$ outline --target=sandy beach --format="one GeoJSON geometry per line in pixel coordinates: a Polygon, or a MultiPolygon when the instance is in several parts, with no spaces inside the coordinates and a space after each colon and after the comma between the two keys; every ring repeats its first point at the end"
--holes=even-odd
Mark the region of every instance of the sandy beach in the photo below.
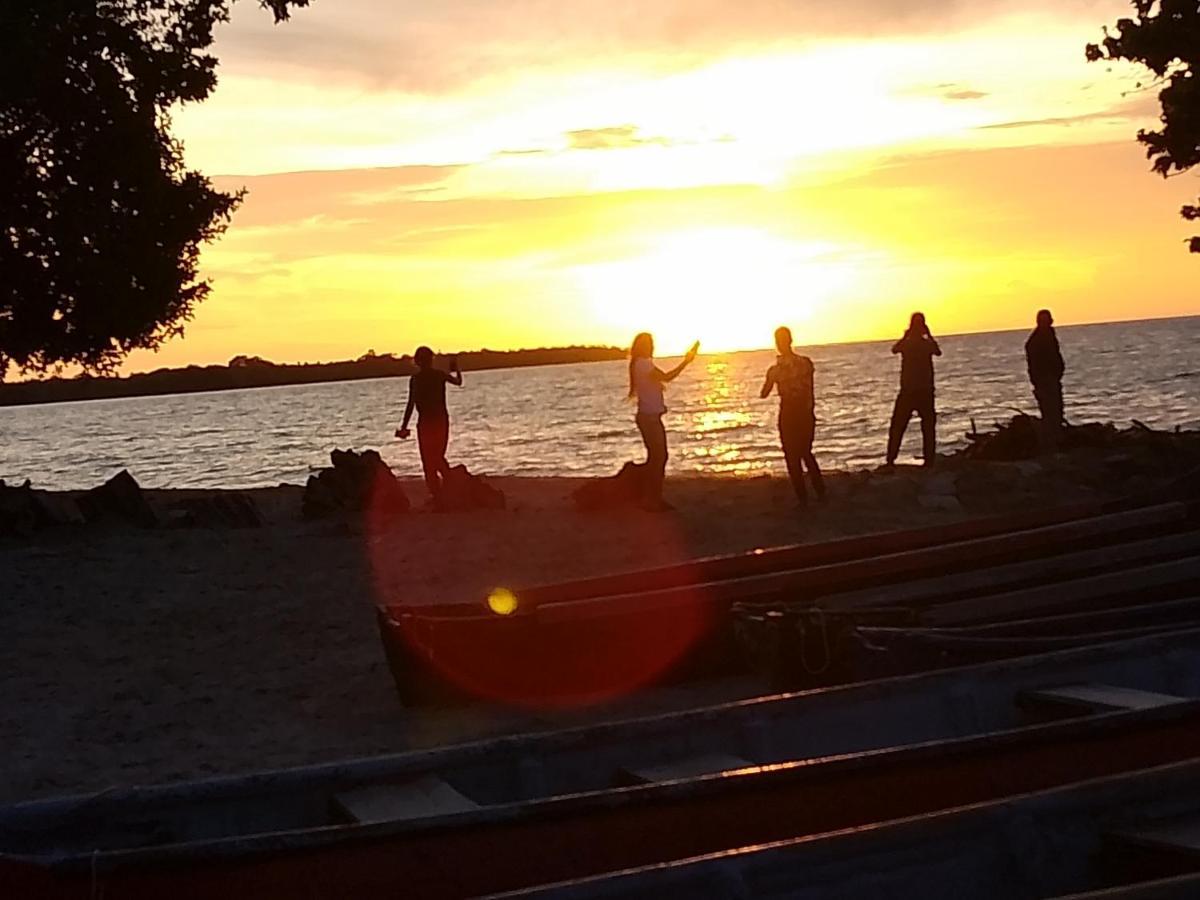
{"type": "MultiPolygon", "coordinates": [[[[564,725],[591,717],[625,715],[749,694],[756,685],[739,682],[659,689],[602,709],[539,716],[483,707],[414,712],[400,707],[384,660],[371,608],[375,602],[475,602],[497,585],[520,587],[719,554],[922,525],[1117,494],[1153,486],[1172,474],[1095,455],[1016,464],[951,461],[932,472],[903,468],[893,474],[832,472],[830,503],[797,512],[786,479],[673,478],[667,488],[676,512],[584,514],[573,510],[568,495],[578,482],[566,479],[496,479],[510,501],[505,511],[447,514],[412,512],[374,530],[357,521],[304,521],[300,516],[301,488],[288,486],[252,492],[266,523],[261,528],[55,530],[22,540],[0,540],[0,631],[4,636],[0,729],[6,738],[0,802],[264,769],[401,750],[507,731],[564,725]]],[[[165,508],[185,492],[148,492],[152,503],[165,508]]],[[[408,495],[420,497],[420,485],[406,481],[408,495]]]]}

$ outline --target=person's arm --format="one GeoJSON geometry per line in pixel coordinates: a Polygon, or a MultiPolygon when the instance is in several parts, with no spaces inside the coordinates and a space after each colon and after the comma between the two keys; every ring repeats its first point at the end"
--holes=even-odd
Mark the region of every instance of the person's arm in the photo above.
{"type": "Polygon", "coordinates": [[[907,334],[899,340],[892,346],[891,353],[894,354],[898,354],[902,353],[906,343],[907,338],[907,334]]]}
{"type": "Polygon", "coordinates": [[[452,357],[450,364],[450,371],[446,377],[447,382],[456,386],[463,386],[463,376],[458,364],[457,357],[452,357]]]}
{"type": "Polygon", "coordinates": [[[942,352],[937,341],[927,332],[927,336],[932,346],[932,354],[935,356],[941,356],[942,352]]]}
{"type": "Polygon", "coordinates": [[[767,371],[764,383],[760,393],[760,398],[765,399],[769,397],[776,384],[776,374],[775,367],[771,366],[767,371]]]}
{"type": "Polygon", "coordinates": [[[415,398],[413,386],[411,378],[410,379],[409,394],[402,423],[400,428],[396,430],[395,436],[402,439],[407,439],[410,435],[409,425],[415,406],[415,398]]]}
{"type": "Polygon", "coordinates": [[[650,375],[656,380],[664,383],[672,381],[695,359],[699,346],[698,340],[689,349],[680,363],[674,368],[665,372],[655,367],[650,375]]]}

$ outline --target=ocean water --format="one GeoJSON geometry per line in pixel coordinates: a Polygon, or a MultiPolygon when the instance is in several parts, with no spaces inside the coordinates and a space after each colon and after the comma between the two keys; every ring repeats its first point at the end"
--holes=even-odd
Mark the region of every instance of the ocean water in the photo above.
{"type": "MultiPolygon", "coordinates": [[[[420,474],[416,443],[392,438],[406,400],[406,379],[376,380],[0,408],[0,478],[56,489],[91,487],[125,467],[146,487],[249,487],[301,482],[337,448],[376,448],[399,474],[420,474]]],[[[626,400],[626,365],[621,361],[468,373],[463,389],[448,388],[452,422],[450,460],[485,474],[538,476],[611,474],[624,460],[643,456],[630,405],[626,400]]],[[[1068,421],[1140,421],[1155,427],[1200,428],[1200,317],[1059,328],[1068,370],[1064,381],[1068,421]]],[[[757,398],[772,352],[765,350],[700,357],[667,391],[671,471],[731,475],[784,472],[775,423],[777,401],[757,398]]],[[[882,462],[888,421],[898,382],[898,359],[889,353],[889,341],[807,348],[816,365],[818,430],[815,451],[825,467],[875,466],[882,462]]],[[[1036,412],[1023,365],[1024,330],[939,338],[945,355],[936,361],[940,449],[961,446],[973,417],[982,429],[1018,410],[1036,412]]],[[[915,418],[906,437],[902,461],[919,453],[920,427],[915,418]]]]}

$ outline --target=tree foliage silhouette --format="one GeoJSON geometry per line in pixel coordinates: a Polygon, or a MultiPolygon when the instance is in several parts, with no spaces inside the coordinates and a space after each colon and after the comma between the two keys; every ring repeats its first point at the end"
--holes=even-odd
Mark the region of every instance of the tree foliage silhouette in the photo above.
{"type": "MultiPolygon", "coordinates": [[[[202,101],[216,86],[216,58],[209,54],[215,24],[227,21],[233,0],[0,0],[0,380],[10,368],[34,373],[75,363],[89,370],[109,371],[132,349],[157,347],[181,330],[210,287],[197,273],[199,247],[224,231],[241,195],[216,191],[206,177],[185,167],[180,143],[171,135],[170,110],[176,103],[202,101]]],[[[311,0],[257,0],[279,22],[311,0]]]]}
{"type": "MultiPolygon", "coordinates": [[[[1154,171],[1165,177],[1185,171],[1200,163],[1200,4],[1193,0],[1131,0],[1137,18],[1120,18],[1111,34],[1106,27],[1104,41],[1085,47],[1088,60],[1125,60],[1143,65],[1156,76],[1152,86],[1163,85],[1159,93],[1162,127],[1158,130],[1139,130],[1137,138],[1145,146],[1154,171]]],[[[1184,205],[1180,214],[1187,220],[1200,219],[1200,205],[1184,205]]],[[[1192,252],[1200,252],[1200,237],[1191,237],[1189,247],[1192,252]]]]}

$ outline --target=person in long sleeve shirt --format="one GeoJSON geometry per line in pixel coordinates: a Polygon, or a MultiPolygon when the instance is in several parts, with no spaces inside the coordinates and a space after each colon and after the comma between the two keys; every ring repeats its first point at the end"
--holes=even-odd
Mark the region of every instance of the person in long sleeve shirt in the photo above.
{"type": "Polygon", "coordinates": [[[936,421],[933,356],[941,356],[941,348],[930,332],[923,314],[918,312],[911,317],[910,326],[902,338],[893,345],[891,353],[901,355],[901,385],[894,407],[889,430],[886,464],[890,467],[895,464],[905,432],[914,412],[921,417],[924,462],[928,467],[934,463],[936,456],[936,421]]]}
{"type": "Polygon", "coordinates": [[[1062,381],[1065,370],[1065,364],[1049,310],[1044,309],[1037,313],[1036,327],[1025,343],[1025,351],[1028,373],[1043,424],[1049,436],[1056,434],[1064,419],[1064,407],[1062,381]]]}

